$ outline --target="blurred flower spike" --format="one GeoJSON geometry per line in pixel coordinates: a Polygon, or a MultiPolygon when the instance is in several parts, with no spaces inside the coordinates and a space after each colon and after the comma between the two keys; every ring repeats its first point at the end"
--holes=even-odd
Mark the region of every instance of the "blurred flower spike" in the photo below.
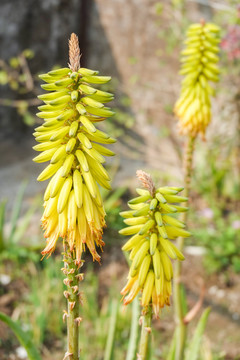
{"type": "Polygon", "coordinates": [[[105,213],[98,185],[110,190],[110,177],[102,164],[106,161],[103,156],[114,156],[113,152],[100,144],[110,144],[116,142],[109,135],[97,129],[95,124],[113,115],[112,111],[103,105],[113,99],[113,95],[95,88],[91,84],[106,84],[111,78],[107,76],[98,76],[98,71],[91,70],[80,67],[80,52],[77,35],[72,34],[69,43],[69,68],[61,68],[39,76],[46,83],[41,87],[50,93],[38,96],[46,104],[39,107],[40,112],[36,115],[44,121],[42,125],[35,129],[34,135],[38,144],[33,148],[42,153],[33,159],[39,163],[51,161],[38,177],[38,181],[43,181],[51,178],[44,194],[44,212],[42,218],[42,225],[45,231],[44,235],[47,240],[47,244],[42,254],[51,254],[54,250],[59,237],[63,238],[69,245],[70,250],[76,253],[76,262],[80,265],[82,252],[88,247],[94,260],[100,261],[100,257],[96,250],[96,245],[101,248],[105,244],[102,240],[102,234],[105,223],[105,213]]]}
{"type": "Polygon", "coordinates": [[[127,285],[122,289],[121,293],[124,297],[124,305],[129,304],[136,296],[142,290],[141,303],[143,309],[152,304],[154,314],[158,317],[160,309],[166,305],[170,305],[170,298],[172,291],[171,286],[171,282],[173,275],[173,270],[170,258],[175,259],[184,260],[184,256],[172,242],[179,236],[186,237],[190,236],[190,233],[184,229],[185,224],[171,215],[187,211],[187,208],[176,204],[187,201],[187,198],[177,195],[184,188],[174,187],[162,187],[155,189],[151,176],[140,170],[136,173],[143,185],[144,189],[140,188],[136,189],[139,196],[129,201],[128,204],[131,210],[119,213],[125,219],[124,221],[128,226],[119,232],[123,235],[132,235],[123,247],[123,251],[131,251],[129,257],[131,261],[127,285]]]}
{"type": "Polygon", "coordinates": [[[239,25],[235,25],[230,27],[226,35],[223,39],[221,43],[221,46],[223,50],[227,53],[228,59],[232,61],[236,60],[236,61],[240,59],[240,27],[239,25]]]}
{"type": "Polygon", "coordinates": [[[192,24],[187,31],[187,37],[185,41],[186,48],[182,52],[181,60],[182,64],[180,74],[184,76],[181,87],[181,93],[179,98],[175,105],[174,111],[179,120],[180,133],[194,137],[200,134],[204,139],[206,129],[211,120],[211,107],[210,96],[214,94],[214,89],[209,85],[209,81],[217,82],[219,79],[219,70],[217,64],[219,60],[218,54],[219,50],[220,34],[220,28],[214,24],[201,22],[203,23],[192,24]]]}

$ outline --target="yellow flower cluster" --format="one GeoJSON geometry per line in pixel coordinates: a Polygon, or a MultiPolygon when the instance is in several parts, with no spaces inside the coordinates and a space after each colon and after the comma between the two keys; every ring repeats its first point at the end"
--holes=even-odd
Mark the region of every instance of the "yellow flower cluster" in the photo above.
{"type": "Polygon", "coordinates": [[[141,305],[145,307],[152,303],[154,313],[158,316],[160,308],[164,307],[165,304],[170,306],[171,284],[173,273],[172,264],[170,258],[175,259],[184,260],[184,256],[171,241],[175,239],[179,236],[186,237],[190,236],[190,233],[184,229],[185,225],[180,221],[175,218],[172,214],[188,211],[186,207],[175,205],[175,203],[186,202],[187,198],[177,195],[184,188],[172,187],[162,187],[152,191],[145,189],[136,189],[139,196],[128,202],[129,206],[131,210],[120,213],[128,227],[119,231],[121,235],[133,235],[123,247],[123,251],[131,251],[130,256],[131,264],[128,277],[128,282],[121,292],[124,297],[124,304],[130,303],[136,296],[140,290],[142,290],[141,305]]]}
{"type": "Polygon", "coordinates": [[[206,128],[211,120],[211,109],[210,96],[214,94],[214,89],[209,85],[209,81],[217,82],[219,79],[219,70],[217,64],[219,60],[218,54],[219,50],[220,34],[220,28],[214,24],[210,23],[192,24],[187,31],[186,48],[181,52],[182,57],[181,60],[182,64],[180,74],[185,76],[182,82],[180,98],[176,103],[174,111],[179,120],[179,125],[181,133],[195,137],[199,133],[204,137],[206,128]]]}
{"type": "Polygon", "coordinates": [[[114,115],[112,111],[103,104],[114,99],[112,94],[96,89],[88,84],[104,84],[112,78],[105,76],[98,76],[98,72],[84,68],[74,71],[69,68],[61,68],[40,76],[47,84],[42,85],[43,89],[51,92],[38,97],[46,104],[39,107],[38,117],[44,119],[44,123],[36,129],[34,135],[39,144],[33,147],[37,151],[41,151],[41,154],[34,158],[34,162],[43,162],[50,161],[50,163],[38,177],[39,182],[51,178],[45,192],[44,199],[44,212],[41,220],[45,231],[44,235],[47,240],[47,244],[42,254],[51,254],[55,248],[57,239],[61,237],[67,241],[71,250],[76,252],[76,261],[80,264],[82,252],[86,244],[95,260],[99,261],[100,257],[96,250],[96,245],[100,247],[104,245],[102,238],[102,230],[105,225],[105,213],[98,185],[110,190],[109,176],[102,164],[106,161],[103,156],[111,156],[115,154],[100,144],[110,144],[116,142],[109,135],[97,129],[94,124],[114,115]]]}

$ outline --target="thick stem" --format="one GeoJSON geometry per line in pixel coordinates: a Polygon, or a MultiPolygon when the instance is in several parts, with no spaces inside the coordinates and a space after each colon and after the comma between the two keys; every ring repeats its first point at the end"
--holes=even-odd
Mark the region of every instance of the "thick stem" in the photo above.
{"type": "Polygon", "coordinates": [[[146,360],[147,358],[148,349],[149,339],[151,332],[152,311],[152,307],[148,305],[148,309],[144,313],[142,316],[142,323],[141,336],[139,346],[138,360],[146,360]]]}
{"type": "Polygon", "coordinates": [[[66,315],[67,321],[67,352],[65,358],[72,360],[80,360],[79,349],[79,327],[81,320],[79,316],[80,295],[79,292],[79,283],[81,279],[81,275],[78,271],[79,267],[76,264],[74,253],[67,249],[64,253],[64,261],[65,265],[63,271],[66,276],[64,283],[67,287],[67,291],[64,291],[64,295],[67,299],[67,311],[66,315]]]}
{"type": "MultiPolygon", "coordinates": [[[[176,351],[175,360],[183,360],[184,356],[184,350],[186,341],[187,331],[186,325],[184,322],[184,307],[182,303],[181,288],[181,261],[176,261],[174,271],[174,306],[176,326],[176,351]]],[[[185,148],[184,159],[184,196],[189,197],[189,192],[192,174],[192,165],[195,137],[189,137],[185,148]]],[[[177,245],[180,251],[182,251],[184,246],[184,238],[179,237],[177,241],[177,245]]],[[[182,213],[181,222],[182,220],[185,224],[187,220],[187,211],[182,213]]]]}

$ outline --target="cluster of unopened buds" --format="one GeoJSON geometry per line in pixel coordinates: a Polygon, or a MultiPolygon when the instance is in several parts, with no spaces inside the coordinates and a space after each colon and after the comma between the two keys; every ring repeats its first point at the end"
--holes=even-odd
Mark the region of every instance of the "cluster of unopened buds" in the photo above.
{"type": "Polygon", "coordinates": [[[123,251],[131,251],[129,257],[132,263],[131,264],[128,277],[128,282],[121,292],[124,297],[124,304],[129,304],[142,290],[141,304],[144,309],[151,303],[153,308],[155,315],[158,316],[160,308],[170,304],[170,298],[172,291],[171,286],[171,282],[173,275],[173,270],[170,258],[175,259],[183,260],[184,256],[172,242],[179,236],[186,237],[190,236],[189,232],[185,230],[185,224],[174,217],[174,214],[187,211],[187,208],[176,204],[183,202],[187,202],[187,198],[177,195],[184,188],[174,187],[162,187],[155,189],[152,185],[151,189],[144,189],[140,188],[136,189],[139,196],[129,201],[128,204],[131,210],[120,213],[128,227],[120,230],[120,234],[125,235],[131,235],[131,237],[123,247],[123,251]]]}
{"type": "Polygon", "coordinates": [[[71,47],[75,50],[71,68],[65,68],[54,70],[39,77],[47,83],[41,87],[51,93],[38,96],[46,104],[39,107],[40,112],[36,115],[43,120],[43,124],[35,129],[34,135],[39,144],[33,148],[42,153],[33,160],[40,163],[50,161],[49,165],[39,175],[38,180],[43,181],[51,178],[44,194],[44,212],[42,218],[42,224],[45,231],[44,235],[47,240],[47,244],[42,254],[51,254],[55,248],[59,236],[66,240],[71,251],[75,252],[77,261],[80,265],[82,253],[87,245],[92,255],[94,260],[100,261],[100,257],[96,250],[96,245],[101,248],[104,244],[102,240],[102,234],[105,223],[105,212],[98,185],[110,190],[110,178],[106,170],[102,165],[105,161],[104,156],[114,156],[113,152],[101,144],[115,143],[114,139],[104,132],[97,129],[95,124],[113,115],[112,111],[103,104],[113,99],[113,95],[95,88],[90,84],[103,84],[108,82],[111,78],[107,76],[99,76],[97,71],[84,68],[78,68],[79,60],[77,36],[73,34],[70,41],[70,61],[71,59],[71,47]],[[77,60],[74,64],[77,52],[77,60]]]}
{"type": "Polygon", "coordinates": [[[200,133],[204,138],[206,128],[211,120],[211,106],[210,97],[214,94],[214,90],[209,83],[209,81],[217,82],[219,79],[219,70],[217,64],[219,60],[218,54],[219,50],[220,34],[220,28],[214,24],[201,22],[203,23],[192,24],[187,31],[187,38],[185,42],[186,47],[181,54],[181,60],[182,64],[180,74],[185,76],[182,82],[181,93],[179,98],[175,105],[174,111],[179,120],[179,126],[181,133],[194,137],[200,133]]]}

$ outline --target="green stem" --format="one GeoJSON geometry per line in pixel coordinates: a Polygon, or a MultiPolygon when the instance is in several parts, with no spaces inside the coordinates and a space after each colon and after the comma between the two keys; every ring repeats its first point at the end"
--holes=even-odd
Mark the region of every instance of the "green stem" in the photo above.
{"type": "Polygon", "coordinates": [[[74,253],[72,252],[66,247],[66,251],[64,253],[64,261],[65,265],[63,271],[66,276],[64,283],[67,287],[67,291],[64,291],[64,295],[67,299],[67,311],[66,315],[67,319],[67,349],[66,358],[70,360],[80,360],[79,349],[79,327],[81,320],[79,316],[79,306],[80,302],[79,295],[79,283],[81,279],[79,275],[78,268],[80,268],[76,265],[74,253]]]}
{"type": "Polygon", "coordinates": [[[110,321],[109,325],[107,341],[105,349],[104,360],[109,360],[113,359],[114,342],[116,329],[117,320],[118,310],[118,303],[115,298],[114,300],[113,298],[111,305],[111,310],[110,321]]]}
{"type": "Polygon", "coordinates": [[[132,312],[131,327],[130,336],[127,353],[126,360],[135,360],[136,354],[137,345],[138,337],[139,317],[140,313],[139,308],[139,298],[137,297],[133,300],[132,305],[132,312]]]}
{"type": "Polygon", "coordinates": [[[140,342],[139,347],[138,360],[145,360],[147,359],[148,349],[149,338],[151,331],[152,311],[152,310],[151,306],[148,306],[148,308],[146,311],[142,316],[142,325],[140,342]]]}
{"type": "MultiPolygon", "coordinates": [[[[176,326],[176,351],[175,360],[183,360],[184,356],[184,352],[186,340],[187,332],[186,324],[184,322],[184,307],[182,303],[181,288],[181,261],[175,261],[174,278],[174,306],[176,326]]],[[[184,196],[189,197],[189,192],[192,174],[192,161],[193,157],[195,137],[189,137],[185,148],[184,161],[184,196]]],[[[177,241],[177,245],[180,251],[183,251],[184,243],[184,238],[179,237],[177,241]]],[[[185,224],[187,220],[187,211],[182,213],[181,222],[182,220],[185,224]]]]}

